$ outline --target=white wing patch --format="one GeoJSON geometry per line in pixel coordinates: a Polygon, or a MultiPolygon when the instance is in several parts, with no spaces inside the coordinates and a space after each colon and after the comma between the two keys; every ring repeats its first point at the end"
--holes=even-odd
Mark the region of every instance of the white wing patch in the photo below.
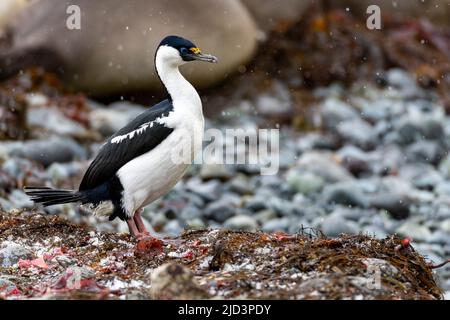
{"type": "Polygon", "coordinates": [[[148,128],[152,128],[154,126],[155,122],[159,124],[163,123],[163,119],[167,117],[162,116],[153,121],[145,123],[141,125],[136,129],[126,134],[115,137],[111,140],[111,143],[116,144],[118,144],[127,139],[132,139],[134,136],[139,135],[145,132],[148,128]]]}

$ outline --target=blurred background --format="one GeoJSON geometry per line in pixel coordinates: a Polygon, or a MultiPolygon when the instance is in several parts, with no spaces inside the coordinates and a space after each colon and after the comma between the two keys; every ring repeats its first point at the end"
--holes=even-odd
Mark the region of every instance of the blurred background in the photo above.
{"type": "MultiPolygon", "coordinates": [[[[184,228],[224,227],[233,229],[296,232],[308,227],[318,228],[330,236],[364,233],[380,238],[393,234],[413,237],[414,247],[432,261],[439,262],[450,254],[450,58],[450,0],[303,0],[208,0],[131,0],[127,1],[113,0],[0,0],[0,206],[3,211],[36,209],[21,189],[25,185],[42,185],[73,189],[77,187],[89,161],[107,137],[165,95],[154,72],[153,59],[156,46],[165,35],[176,34],[192,40],[204,51],[219,56],[219,65],[190,64],[182,70],[201,92],[208,128],[280,128],[280,169],[277,175],[262,176],[257,165],[195,165],[171,193],[146,208],[143,215],[154,230],[166,235],[178,235],[184,228]],[[80,10],[79,27],[73,15],[77,13],[67,8],[75,4],[80,10]],[[379,10],[367,12],[369,5],[377,5],[379,10]],[[377,11],[381,20],[380,26],[376,27],[377,11]]],[[[126,231],[126,224],[116,220],[112,223],[92,216],[72,204],[37,210],[60,215],[105,231],[126,231]]],[[[450,292],[450,266],[436,270],[442,289],[450,292]]],[[[244,147],[235,152],[246,152],[244,147]]]]}

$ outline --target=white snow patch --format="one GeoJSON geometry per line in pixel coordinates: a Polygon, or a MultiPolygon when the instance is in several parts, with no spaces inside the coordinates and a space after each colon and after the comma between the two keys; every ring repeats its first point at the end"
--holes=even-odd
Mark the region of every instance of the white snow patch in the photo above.
{"type": "Polygon", "coordinates": [[[199,268],[202,269],[208,269],[211,261],[213,258],[213,256],[209,256],[207,257],[199,264],[199,268]]]}
{"type": "Polygon", "coordinates": [[[111,281],[109,281],[104,285],[106,286],[111,290],[118,290],[130,288],[137,288],[144,287],[146,286],[144,282],[140,280],[132,280],[129,282],[124,281],[117,278],[115,278],[111,281]]]}
{"type": "Polygon", "coordinates": [[[185,257],[191,252],[190,250],[186,250],[186,251],[181,253],[174,251],[173,251],[169,253],[168,252],[168,257],[175,258],[181,258],[185,257]]]}
{"type": "Polygon", "coordinates": [[[242,263],[238,265],[236,264],[232,264],[226,263],[224,266],[223,270],[227,272],[231,272],[243,270],[247,270],[251,271],[255,270],[255,265],[251,263],[249,259],[245,259],[242,263]]]}

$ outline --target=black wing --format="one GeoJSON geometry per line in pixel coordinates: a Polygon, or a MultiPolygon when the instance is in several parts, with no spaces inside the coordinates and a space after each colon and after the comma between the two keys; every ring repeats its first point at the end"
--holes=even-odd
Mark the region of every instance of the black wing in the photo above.
{"type": "Polygon", "coordinates": [[[171,100],[164,100],[143,113],[113,135],[108,140],[101,148],[98,154],[89,167],[83,178],[79,188],[80,191],[91,189],[99,186],[112,178],[119,169],[128,162],[137,157],[153,149],[172,133],[173,129],[161,124],[154,122],[152,126],[145,125],[161,117],[165,117],[174,109],[171,100]],[[114,138],[126,135],[141,128],[143,132],[135,132],[133,136],[125,138],[120,142],[116,143],[111,142],[114,138]]]}

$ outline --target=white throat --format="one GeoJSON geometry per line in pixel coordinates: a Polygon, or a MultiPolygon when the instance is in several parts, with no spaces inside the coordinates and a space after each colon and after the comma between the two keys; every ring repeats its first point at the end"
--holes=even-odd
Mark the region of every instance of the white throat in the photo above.
{"type": "Polygon", "coordinates": [[[202,116],[202,106],[200,98],[196,90],[184,77],[178,68],[185,63],[181,58],[177,50],[168,46],[161,46],[157,52],[155,60],[155,66],[159,76],[163,84],[167,90],[173,101],[174,109],[179,108],[193,108],[198,110],[192,110],[190,111],[199,112],[202,116]]]}

